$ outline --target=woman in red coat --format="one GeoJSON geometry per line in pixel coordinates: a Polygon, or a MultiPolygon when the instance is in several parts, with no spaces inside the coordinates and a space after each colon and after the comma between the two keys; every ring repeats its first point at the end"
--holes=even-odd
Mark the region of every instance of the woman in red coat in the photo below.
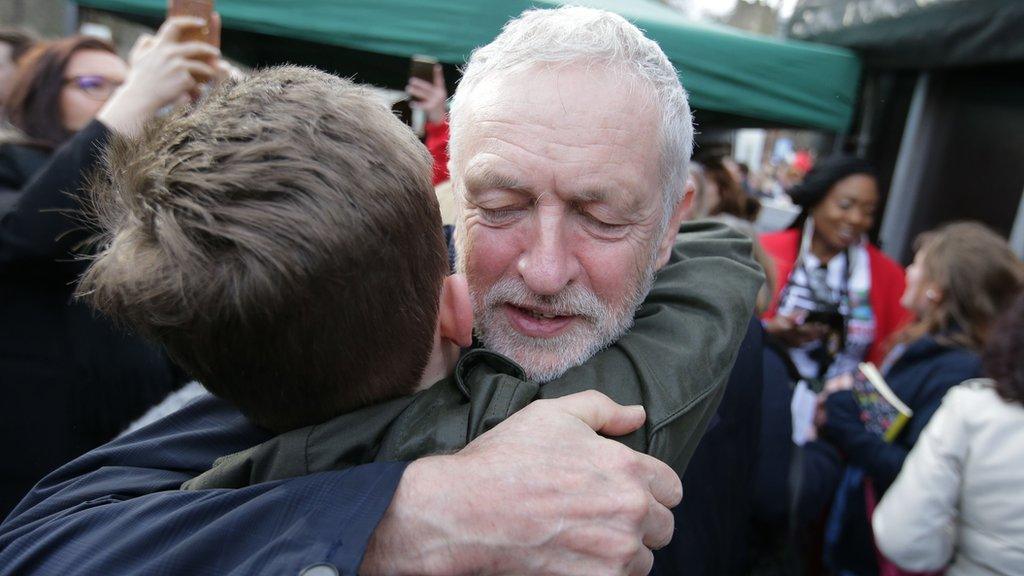
{"type": "Polygon", "coordinates": [[[876,177],[870,164],[859,158],[837,156],[820,161],[807,175],[803,183],[790,190],[792,200],[804,210],[789,229],[761,236],[762,245],[775,261],[779,282],[771,304],[763,318],[766,331],[787,348],[790,357],[803,378],[822,380],[854,371],[860,361],[882,362],[887,341],[909,317],[899,302],[905,286],[904,270],[869,242],[866,236],[873,224],[880,200],[876,177]]]}

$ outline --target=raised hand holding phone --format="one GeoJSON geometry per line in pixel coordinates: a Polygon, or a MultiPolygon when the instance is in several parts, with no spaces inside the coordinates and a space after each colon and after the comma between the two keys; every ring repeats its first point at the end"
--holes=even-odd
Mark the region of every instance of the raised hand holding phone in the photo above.
{"type": "Polygon", "coordinates": [[[111,129],[121,133],[132,134],[148,119],[164,106],[175,103],[195,90],[199,84],[198,78],[212,79],[219,76],[215,67],[207,62],[219,61],[220,50],[205,42],[190,41],[184,42],[180,39],[189,31],[209,25],[206,21],[189,17],[175,17],[167,20],[153,38],[133,51],[130,71],[124,84],[114,94],[96,117],[111,129]]]}

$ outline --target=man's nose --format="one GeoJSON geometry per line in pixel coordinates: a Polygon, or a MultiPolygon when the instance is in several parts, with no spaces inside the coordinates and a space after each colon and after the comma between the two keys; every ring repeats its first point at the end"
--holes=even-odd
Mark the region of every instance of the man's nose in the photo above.
{"type": "Polygon", "coordinates": [[[569,235],[565,229],[565,219],[563,214],[546,214],[540,213],[535,216],[537,220],[531,231],[531,236],[527,238],[525,248],[517,263],[518,271],[531,291],[539,295],[554,295],[558,293],[574,280],[578,274],[580,265],[570,245],[569,235]]]}

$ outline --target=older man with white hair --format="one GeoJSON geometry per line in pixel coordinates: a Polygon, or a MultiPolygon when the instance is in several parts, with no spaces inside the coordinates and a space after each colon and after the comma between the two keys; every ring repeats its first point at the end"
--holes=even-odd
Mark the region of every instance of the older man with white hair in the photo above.
{"type": "Polygon", "coordinates": [[[478,334],[486,347],[514,358],[536,381],[550,381],[618,339],[632,324],[633,314],[649,290],[655,271],[665,263],[684,212],[687,166],[692,148],[693,127],[687,99],[675,70],[659,46],[618,15],[578,6],[551,11],[534,10],[509,23],[495,41],[473,52],[451,106],[450,170],[460,214],[457,220],[458,269],[466,274],[474,300],[478,334]]]}
{"type": "MultiPolygon", "coordinates": [[[[41,571],[118,572],[130,567],[198,574],[294,572],[302,564],[302,574],[646,574],[652,563],[650,548],[664,544],[672,526],[669,510],[682,496],[678,479],[665,465],[603,437],[631,433],[643,424],[644,411],[617,405],[598,393],[532,403],[456,454],[426,458],[407,465],[375,464],[234,490],[181,492],[171,490],[222,455],[266,441],[268,434],[247,424],[234,409],[207,397],[166,419],[88,455],[52,475],[19,508],[4,527],[8,554],[41,571]]],[[[692,127],[686,97],[673,68],[658,46],[620,16],[583,7],[523,13],[492,43],[474,52],[453,102],[450,167],[458,204],[458,264],[470,282],[480,339],[487,347],[512,357],[538,382],[553,380],[621,337],[629,328],[657,270],[667,262],[683,215],[686,166],[692,145],[692,127]]],[[[693,401],[712,404],[718,396],[711,393],[693,401]]]]}

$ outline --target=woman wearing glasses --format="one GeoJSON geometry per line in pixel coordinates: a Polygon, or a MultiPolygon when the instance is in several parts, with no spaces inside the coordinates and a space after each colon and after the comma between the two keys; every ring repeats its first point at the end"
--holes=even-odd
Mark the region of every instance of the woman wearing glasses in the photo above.
{"type": "Polygon", "coordinates": [[[87,179],[97,171],[104,145],[113,133],[130,135],[163,107],[185,98],[197,88],[199,80],[216,78],[220,52],[208,44],[178,41],[184,30],[206,25],[194,19],[176,19],[164,24],[157,36],[133,50],[131,66],[119,57],[109,43],[92,38],[74,37],[40,45],[22,59],[7,111],[11,127],[18,132],[18,143],[0,146],[0,184],[13,201],[0,214],[0,394],[4,399],[0,427],[0,518],[6,514],[35,482],[57,466],[113,437],[137,416],[177,386],[181,379],[161,351],[118,329],[72,298],[75,282],[83,268],[82,243],[89,238],[80,215],[88,204],[87,179]]]}

